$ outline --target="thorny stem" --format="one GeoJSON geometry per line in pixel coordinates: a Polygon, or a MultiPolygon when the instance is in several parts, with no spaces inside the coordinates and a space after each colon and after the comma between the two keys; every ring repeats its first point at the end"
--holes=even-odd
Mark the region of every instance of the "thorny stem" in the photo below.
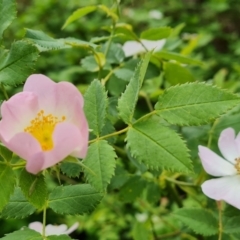
{"type": "Polygon", "coordinates": [[[223,225],[222,224],[222,201],[218,201],[216,202],[217,204],[219,215],[219,229],[218,229],[219,231],[218,240],[222,240],[223,225]]]}
{"type": "Polygon", "coordinates": [[[10,99],[9,98],[4,86],[2,82],[0,85],[0,86],[6,100],[10,99]]]}

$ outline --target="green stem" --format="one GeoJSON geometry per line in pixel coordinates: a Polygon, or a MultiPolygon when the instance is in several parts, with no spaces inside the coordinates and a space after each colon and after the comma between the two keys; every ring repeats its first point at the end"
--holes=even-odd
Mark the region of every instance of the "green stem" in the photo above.
{"type": "Polygon", "coordinates": [[[105,135],[106,136],[99,137],[95,139],[89,141],[88,143],[90,144],[95,142],[99,140],[105,139],[110,137],[118,135],[127,131],[128,131],[129,127],[129,126],[119,131],[109,134],[105,135]]]}
{"type": "Polygon", "coordinates": [[[142,120],[151,116],[154,114],[156,114],[157,111],[155,110],[143,116],[134,122],[136,123],[142,121],[142,120]]]}
{"type": "Polygon", "coordinates": [[[209,137],[207,147],[210,148],[211,146],[213,134],[217,124],[219,120],[220,119],[216,119],[213,124],[209,132],[209,137]]]}
{"type": "Polygon", "coordinates": [[[148,107],[151,112],[154,111],[153,105],[152,104],[149,98],[144,92],[140,92],[139,95],[143,97],[145,100],[148,107]]]}
{"type": "Polygon", "coordinates": [[[45,230],[46,226],[46,206],[44,206],[43,213],[43,226],[42,233],[43,239],[46,239],[46,234],[45,230]]]}
{"type": "Polygon", "coordinates": [[[193,183],[189,183],[181,181],[176,180],[165,176],[164,178],[168,181],[174,183],[178,185],[187,186],[197,187],[197,185],[193,183]]]}
{"type": "Polygon", "coordinates": [[[218,228],[219,231],[218,240],[222,240],[223,225],[222,224],[222,201],[217,201],[218,210],[219,214],[219,230],[218,228]]]}
{"type": "Polygon", "coordinates": [[[10,99],[9,98],[4,86],[2,82],[0,85],[0,86],[6,100],[10,99]]]}

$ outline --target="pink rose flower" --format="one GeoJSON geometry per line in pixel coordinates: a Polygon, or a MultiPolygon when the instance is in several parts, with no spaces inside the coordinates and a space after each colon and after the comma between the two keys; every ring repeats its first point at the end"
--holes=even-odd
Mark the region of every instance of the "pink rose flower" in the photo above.
{"type": "Polygon", "coordinates": [[[224,158],[219,156],[209,149],[203,146],[199,146],[199,156],[202,162],[202,164],[206,172],[210,175],[221,178],[217,178],[205,181],[202,185],[202,189],[203,193],[209,197],[218,201],[223,200],[237,208],[240,209],[240,133],[235,138],[235,131],[231,128],[227,128],[221,132],[218,143],[219,148],[224,158]]]}
{"type": "Polygon", "coordinates": [[[0,139],[9,149],[27,161],[26,166],[27,171],[31,173],[36,174],[42,170],[51,167],[65,158],[69,155],[76,157],[83,158],[86,156],[88,144],[88,124],[83,111],[83,98],[81,94],[73,84],[66,82],[56,83],[44,75],[38,74],[34,74],[29,77],[24,85],[23,92],[18,93],[2,103],[1,108],[2,121],[0,121],[0,139]]]}

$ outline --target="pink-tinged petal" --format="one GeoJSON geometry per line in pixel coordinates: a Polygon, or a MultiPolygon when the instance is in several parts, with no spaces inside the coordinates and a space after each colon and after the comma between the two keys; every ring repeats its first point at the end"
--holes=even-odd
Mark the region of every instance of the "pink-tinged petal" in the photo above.
{"type": "Polygon", "coordinates": [[[41,151],[42,151],[40,145],[37,140],[28,133],[23,132],[17,134],[10,139],[10,141],[4,141],[4,139],[3,138],[3,142],[6,146],[8,148],[22,158],[26,160],[27,160],[33,155],[41,151]]]}
{"type": "Polygon", "coordinates": [[[237,144],[235,140],[235,133],[234,129],[230,128],[227,128],[221,132],[218,142],[218,145],[221,152],[224,157],[229,161],[233,163],[235,163],[235,158],[236,158],[240,157],[239,150],[238,152],[237,144]]]}
{"type": "Polygon", "coordinates": [[[36,115],[39,109],[38,101],[37,97],[34,93],[26,92],[27,93],[22,92],[15,95],[8,100],[3,102],[1,107],[1,111],[2,119],[0,122],[0,132],[3,139],[4,137],[5,141],[8,141],[14,135],[18,133],[23,131],[24,129],[36,115]]]}
{"type": "Polygon", "coordinates": [[[33,222],[28,225],[28,229],[29,228],[36,231],[40,233],[42,233],[43,224],[40,222],[36,222],[38,221],[34,222],[33,222]]]}
{"type": "Polygon", "coordinates": [[[223,200],[237,208],[240,209],[240,175],[236,175],[232,176],[228,176],[216,179],[212,179],[207,181],[202,184],[202,189],[203,193],[209,197],[218,201],[223,200]]]}
{"type": "Polygon", "coordinates": [[[65,234],[65,231],[67,231],[67,225],[63,224],[59,225],[55,225],[49,224],[46,226],[46,234],[47,236],[54,235],[60,235],[65,234]]]}
{"type": "Polygon", "coordinates": [[[233,164],[225,160],[209,149],[205,147],[201,146],[198,147],[199,151],[199,156],[201,160],[202,164],[204,168],[207,173],[213,176],[225,176],[237,174],[237,171],[233,164]]]}
{"type": "Polygon", "coordinates": [[[77,221],[76,223],[69,228],[69,229],[64,232],[64,234],[70,234],[76,230],[78,228],[79,224],[77,221]]]}
{"type": "Polygon", "coordinates": [[[39,74],[34,74],[29,77],[26,82],[24,86],[24,91],[34,92],[39,98],[40,108],[49,113],[56,113],[60,118],[62,115],[66,115],[66,117],[71,116],[73,113],[74,108],[73,104],[75,97],[79,100],[81,110],[83,107],[83,98],[81,94],[75,86],[71,83],[65,82],[56,83],[49,78],[43,75],[39,74]]]}
{"type": "Polygon", "coordinates": [[[33,173],[35,174],[42,170],[52,166],[56,164],[61,161],[73,152],[76,148],[80,148],[81,150],[84,146],[82,144],[82,138],[81,134],[79,130],[75,125],[65,122],[61,123],[59,123],[55,128],[53,135],[54,148],[52,150],[48,151],[43,151],[39,152],[36,154],[31,156],[29,160],[29,164],[34,165],[34,163],[43,161],[44,163],[41,169],[37,169],[40,170],[33,173]]]}

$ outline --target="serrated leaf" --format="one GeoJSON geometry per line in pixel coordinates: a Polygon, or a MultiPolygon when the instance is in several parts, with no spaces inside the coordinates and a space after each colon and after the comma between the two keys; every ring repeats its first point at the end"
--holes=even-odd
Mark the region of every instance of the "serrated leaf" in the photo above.
{"type": "Polygon", "coordinates": [[[116,155],[112,146],[110,146],[105,140],[102,140],[98,141],[94,142],[96,143],[91,144],[88,150],[87,155],[83,162],[85,166],[86,166],[94,172],[91,172],[87,169],[85,167],[84,171],[86,175],[88,182],[99,191],[101,192],[105,192],[107,186],[110,182],[112,175],[113,177],[115,167],[116,165],[116,160],[115,162],[116,155]]]}
{"type": "Polygon", "coordinates": [[[34,175],[29,173],[24,169],[23,169],[20,175],[19,181],[19,185],[21,188],[21,189],[25,196],[29,201],[31,203],[38,209],[42,209],[45,206],[48,194],[46,185],[44,177],[41,173],[41,175],[34,175]]]}
{"type": "Polygon", "coordinates": [[[5,160],[9,162],[12,158],[13,153],[8,149],[5,147],[1,145],[0,146],[0,156],[5,160]]]}
{"type": "Polygon", "coordinates": [[[142,32],[140,36],[141,39],[152,40],[160,40],[166,38],[171,34],[172,30],[170,27],[159,27],[155,28],[151,28],[147,30],[142,32]]]}
{"type": "Polygon", "coordinates": [[[225,112],[240,103],[239,97],[231,93],[203,83],[189,83],[178,86],[175,86],[168,89],[161,95],[160,95],[157,103],[154,108],[157,110],[157,114],[172,124],[181,125],[198,125],[203,124],[209,121],[218,117],[225,112]]]}
{"type": "Polygon", "coordinates": [[[15,0],[0,0],[0,40],[2,37],[3,33],[16,17],[16,4],[15,0]]]}
{"type": "Polygon", "coordinates": [[[6,165],[1,164],[0,167],[0,190],[1,188],[0,195],[0,211],[2,210],[5,205],[9,202],[10,197],[14,190],[16,180],[15,179],[15,175],[11,167],[6,165]]]}
{"type": "Polygon", "coordinates": [[[85,102],[84,107],[84,111],[88,120],[89,128],[93,130],[93,133],[97,136],[99,136],[105,123],[107,104],[107,94],[104,87],[100,82],[100,81],[95,79],[88,88],[84,96],[85,102]]]}
{"type": "Polygon", "coordinates": [[[190,71],[186,68],[176,63],[168,62],[164,64],[164,71],[165,75],[164,75],[166,80],[172,85],[182,84],[188,82],[193,82],[195,81],[194,77],[190,71]]]}
{"type": "Polygon", "coordinates": [[[71,178],[77,177],[79,176],[82,169],[82,168],[79,164],[72,162],[62,162],[60,166],[61,171],[66,175],[71,178]]]}
{"type": "Polygon", "coordinates": [[[96,10],[97,8],[97,6],[87,6],[82,8],[81,8],[73,12],[68,18],[64,24],[62,28],[63,29],[69,25],[71,23],[88,14],[96,10]]]}
{"type": "Polygon", "coordinates": [[[200,234],[206,236],[214,235],[218,233],[218,223],[216,219],[211,212],[205,209],[189,208],[183,208],[173,212],[174,216],[186,225],[191,229],[198,234],[200,234]]]}
{"type": "Polygon", "coordinates": [[[119,115],[122,119],[124,122],[128,124],[132,122],[132,120],[136,104],[138,99],[138,95],[143,82],[148,65],[150,58],[151,54],[150,52],[145,55],[144,59],[140,61],[135,70],[133,76],[128,84],[126,89],[122,95],[118,102],[119,115]]]}
{"type": "Polygon", "coordinates": [[[26,29],[26,32],[25,37],[29,40],[33,42],[39,50],[40,51],[46,51],[60,49],[70,48],[70,46],[66,44],[65,43],[63,39],[55,39],[49,36],[45,33],[41,31],[29,29],[26,29]]]}
{"type": "Polygon", "coordinates": [[[24,229],[16,231],[12,233],[6,235],[6,236],[0,239],[5,240],[16,240],[14,239],[21,240],[43,240],[43,238],[41,234],[35,231],[28,228],[24,228],[24,229]]]}
{"type": "Polygon", "coordinates": [[[38,57],[38,51],[36,47],[29,43],[24,41],[17,41],[13,43],[9,52],[6,56],[0,59],[0,82],[7,85],[15,86],[16,84],[20,84],[26,80],[26,79],[33,71],[34,64],[38,57]]]}
{"type": "Polygon", "coordinates": [[[72,215],[79,214],[83,214],[92,211],[101,200],[102,198],[102,194],[101,194],[94,189],[91,185],[87,184],[80,184],[82,185],[65,186],[61,186],[56,188],[50,193],[49,198],[49,207],[54,211],[57,213],[64,214],[68,214],[72,215]]]}
{"type": "Polygon", "coordinates": [[[73,238],[71,238],[67,235],[56,235],[58,236],[54,235],[50,235],[52,236],[48,236],[46,240],[70,240],[73,238]]]}
{"type": "Polygon", "coordinates": [[[15,218],[19,219],[24,218],[30,215],[36,210],[34,206],[29,203],[24,196],[20,188],[18,187],[16,188],[15,189],[14,193],[11,197],[9,202],[3,209],[1,213],[1,217],[4,218],[15,218]]]}
{"type": "Polygon", "coordinates": [[[204,65],[203,62],[202,62],[198,60],[192,59],[190,58],[177,53],[172,52],[160,51],[161,52],[156,52],[152,55],[158,58],[162,58],[168,60],[174,60],[180,63],[193,65],[197,65],[202,66],[204,65]]]}
{"type": "Polygon", "coordinates": [[[133,125],[129,129],[127,133],[127,145],[130,150],[131,154],[139,161],[145,163],[149,168],[154,169],[168,169],[173,171],[184,172],[188,172],[192,170],[192,165],[189,156],[188,150],[184,142],[179,136],[176,132],[165,126],[160,123],[160,119],[156,118],[151,118],[147,120],[139,122],[133,125]]]}
{"type": "Polygon", "coordinates": [[[139,176],[132,176],[121,188],[119,194],[119,198],[124,202],[129,203],[127,202],[132,202],[138,197],[141,195],[145,187],[147,182],[139,176]]]}

